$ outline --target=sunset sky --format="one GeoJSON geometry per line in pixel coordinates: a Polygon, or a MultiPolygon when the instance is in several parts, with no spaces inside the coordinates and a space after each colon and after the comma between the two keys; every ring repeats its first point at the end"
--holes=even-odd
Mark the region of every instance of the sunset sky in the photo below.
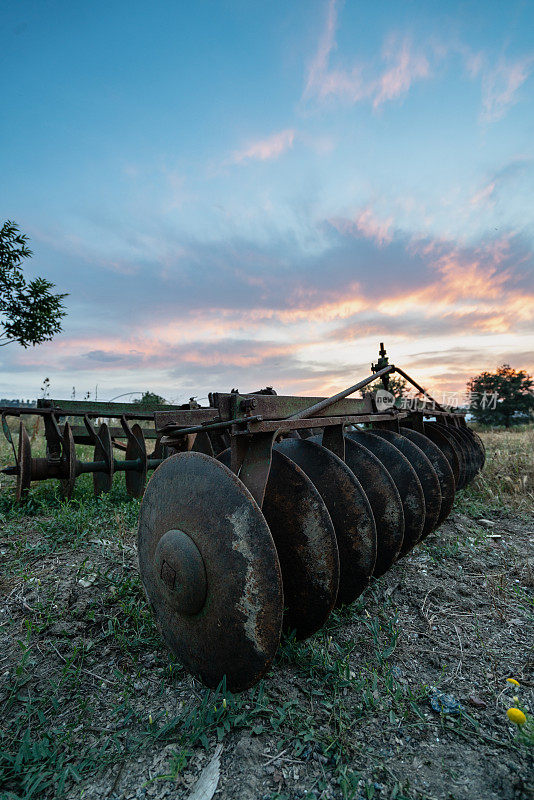
{"type": "Polygon", "coordinates": [[[382,340],[392,359],[436,392],[464,388],[466,378],[503,362],[534,372],[534,4],[530,2],[363,2],[326,0],[235,2],[21,0],[4,4],[0,34],[1,127],[0,220],[14,219],[30,237],[34,255],[27,274],[43,274],[69,295],[64,330],[53,342],[25,350],[14,344],[0,349],[0,397],[37,397],[44,377],[50,377],[52,397],[91,394],[103,399],[150,388],[175,403],[236,387],[246,391],[270,384],[283,393],[330,394],[365,376],[382,340]]]}

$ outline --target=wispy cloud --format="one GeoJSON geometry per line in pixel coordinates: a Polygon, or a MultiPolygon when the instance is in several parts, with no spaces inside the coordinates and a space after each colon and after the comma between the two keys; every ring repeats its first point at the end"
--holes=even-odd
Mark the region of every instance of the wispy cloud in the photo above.
{"type": "Polygon", "coordinates": [[[256,160],[263,161],[275,159],[292,148],[295,140],[296,132],[294,129],[287,129],[282,131],[274,133],[266,138],[248,143],[244,148],[235,151],[232,155],[230,161],[234,163],[243,163],[256,160]]]}
{"type": "Polygon", "coordinates": [[[329,0],[328,5],[326,23],[320,37],[316,54],[310,64],[308,72],[308,78],[305,93],[311,95],[317,91],[322,92],[324,85],[324,77],[328,73],[329,65],[329,60],[332,50],[336,48],[335,36],[337,25],[337,20],[339,0],[329,0]]]}
{"type": "Polygon", "coordinates": [[[383,55],[389,66],[378,79],[373,100],[373,107],[376,108],[383,103],[407,93],[414,81],[430,77],[430,66],[427,57],[421,52],[416,52],[408,39],[400,40],[396,37],[390,37],[384,48],[383,55]]]}
{"type": "Polygon", "coordinates": [[[342,233],[348,234],[352,233],[377,242],[380,247],[391,242],[393,237],[392,227],[394,218],[390,217],[383,219],[378,217],[371,206],[366,206],[358,211],[353,217],[348,219],[342,218],[333,218],[329,220],[330,224],[342,233]]]}
{"type": "Polygon", "coordinates": [[[436,38],[415,44],[410,36],[396,33],[386,37],[381,53],[381,62],[357,60],[349,67],[335,65],[334,56],[337,49],[336,34],[340,14],[343,4],[342,0],[328,0],[325,23],[320,35],[316,51],[308,66],[306,82],[303,94],[303,101],[314,101],[321,104],[335,100],[351,104],[365,101],[370,102],[375,110],[385,103],[405,96],[415,83],[432,77],[434,66],[448,56],[460,55],[467,73],[471,79],[480,78],[482,95],[481,121],[487,123],[495,122],[502,118],[508,109],[519,101],[519,89],[531,75],[534,65],[534,54],[513,60],[501,56],[495,61],[489,53],[480,50],[476,51],[464,43],[456,40],[443,41],[436,38]]]}
{"type": "Polygon", "coordinates": [[[478,208],[491,202],[496,188],[496,181],[490,181],[472,195],[470,202],[472,206],[478,208]]]}
{"type": "Polygon", "coordinates": [[[507,60],[502,56],[495,65],[483,73],[482,82],[482,104],[481,121],[488,123],[495,122],[502,118],[507,110],[519,100],[518,91],[531,74],[534,63],[534,56],[530,55],[516,60],[507,60]]]}
{"type": "Polygon", "coordinates": [[[321,103],[332,98],[353,104],[363,100],[370,100],[375,109],[387,101],[400,97],[408,92],[414,82],[429,77],[431,72],[428,58],[422,51],[415,49],[409,37],[400,37],[392,34],[386,39],[382,52],[383,65],[379,66],[365,63],[356,63],[349,69],[331,66],[331,56],[337,48],[336,39],[336,31],[338,23],[338,14],[342,4],[336,0],[329,0],[325,26],[320,36],[317,50],[309,65],[306,84],[303,96],[305,100],[315,99],[321,103]]]}
{"type": "Polygon", "coordinates": [[[490,204],[494,204],[498,195],[500,189],[518,180],[532,169],[533,159],[524,156],[511,159],[500,168],[491,172],[482,185],[473,194],[470,200],[471,205],[477,208],[490,204]]]}

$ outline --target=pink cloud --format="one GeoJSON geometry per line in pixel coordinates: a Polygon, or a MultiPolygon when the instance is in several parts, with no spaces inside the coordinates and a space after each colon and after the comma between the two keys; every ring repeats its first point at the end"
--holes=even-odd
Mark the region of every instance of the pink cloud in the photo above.
{"type": "Polygon", "coordinates": [[[436,241],[434,249],[426,243],[421,250],[434,274],[433,280],[426,286],[419,289],[413,289],[390,296],[375,307],[385,314],[399,315],[416,312],[427,318],[444,318],[448,313],[459,318],[476,314],[478,319],[473,321],[472,328],[487,332],[500,333],[514,330],[521,323],[533,323],[534,298],[532,294],[514,286],[515,278],[510,267],[505,267],[510,251],[510,241],[505,237],[466,253],[457,247],[436,241]]]}
{"type": "Polygon", "coordinates": [[[310,65],[308,73],[308,78],[305,93],[312,94],[317,90],[321,91],[325,75],[328,71],[329,59],[331,51],[336,48],[335,38],[335,34],[337,26],[338,0],[329,0],[327,14],[327,18],[325,27],[321,34],[316,54],[310,65]]]}
{"type": "Polygon", "coordinates": [[[517,95],[518,90],[531,74],[534,57],[529,56],[515,61],[507,61],[503,58],[499,59],[496,65],[484,74],[482,80],[482,108],[481,119],[485,122],[494,122],[502,118],[509,107],[517,103],[519,99],[517,95]]]}
{"type": "Polygon", "coordinates": [[[430,76],[430,63],[422,52],[415,51],[409,38],[400,39],[392,35],[386,41],[382,54],[386,67],[382,72],[366,75],[374,70],[370,65],[356,64],[350,69],[333,68],[330,63],[332,54],[337,48],[335,37],[340,6],[339,0],[329,0],[325,27],[320,36],[317,50],[309,66],[307,80],[303,95],[304,99],[314,98],[322,102],[330,98],[337,98],[349,103],[354,103],[364,100],[371,100],[375,109],[385,102],[399,97],[407,93],[414,82],[430,76]]]}
{"type": "Polygon", "coordinates": [[[490,202],[493,198],[494,193],[496,188],[496,181],[491,181],[472,196],[470,202],[472,206],[479,207],[485,205],[490,202]]]}
{"type": "Polygon", "coordinates": [[[379,79],[372,106],[376,108],[384,102],[400,96],[408,92],[412,84],[417,80],[429,77],[430,73],[430,67],[427,58],[421,53],[414,52],[408,38],[401,41],[391,38],[384,48],[384,58],[391,65],[382,75],[379,79]]]}
{"type": "Polygon", "coordinates": [[[294,129],[288,129],[275,133],[268,137],[248,144],[245,148],[234,152],[231,160],[235,163],[242,163],[247,161],[256,160],[262,161],[275,159],[293,147],[296,133],[294,129]]]}
{"type": "Polygon", "coordinates": [[[393,222],[393,218],[381,219],[376,216],[372,208],[369,206],[362,209],[351,219],[333,219],[329,221],[339,232],[345,234],[360,235],[365,238],[373,240],[382,246],[391,242],[393,238],[392,228],[393,222]]]}
{"type": "Polygon", "coordinates": [[[328,0],[326,20],[320,35],[316,51],[309,65],[303,99],[308,100],[314,99],[320,103],[335,99],[351,104],[366,100],[371,102],[375,110],[388,101],[394,100],[407,94],[415,82],[431,78],[433,64],[451,54],[460,54],[466,70],[471,79],[480,77],[482,82],[482,104],[481,121],[493,122],[502,118],[508,108],[518,102],[518,91],[531,74],[534,61],[534,54],[512,61],[501,57],[493,65],[489,66],[489,56],[480,51],[475,51],[458,41],[447,42],[429,41],[416,48],[410,38],[391,35],[385,41],[381,56],[383,63],[382,67],[375,64],[358,62],[349,67],[339,67],[332,63],[334,54],[337,48],[336,35],[339,14],[342,6],[341,0],[328,0]]]}

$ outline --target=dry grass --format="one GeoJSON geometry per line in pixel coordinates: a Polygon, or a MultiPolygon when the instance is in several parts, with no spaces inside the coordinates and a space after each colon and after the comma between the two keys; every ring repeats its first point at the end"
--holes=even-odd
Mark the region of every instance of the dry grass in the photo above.
{"type": "Polygon", "coordinates": [[[479,431],[486,448],[487,456],[484,470],[473,483],[470,493],[482,501],[487,501],[492,507],[496,504],[507,507],[514,511],[529,512],[534,511],[534,426],[521,426],[520,428],[505,430],[479,431]]]}

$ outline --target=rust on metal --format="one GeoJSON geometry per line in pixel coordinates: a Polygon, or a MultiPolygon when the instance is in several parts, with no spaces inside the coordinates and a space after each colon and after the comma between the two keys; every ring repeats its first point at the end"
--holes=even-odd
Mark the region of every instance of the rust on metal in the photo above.
{"type": "Polygon", "coordinates": [[[361,443],[382,461],[394,481],[401,498],[405,523],[403,540],[400,553],[402,555],[406,554],[421,538],[425,520],[425,503],[423,491],[418,476],[408,460],[394,445],[369,431],[352,431],[347,433],[347,437],[361,443]]]}
{"type": "Polygon", "coordinates": [[[455,491],[458,489],[460,470],[460,458],[455,444],[435,426],[432,423],[423,421],[423,431],[424,435],[437,445],[446,458],[452,471],[454,479],[455,491]]]}
{"type": "Polygon", "coordinates": [[[105,462],[106,469],[97,472],[93,472],[93,478],[94,490],[96,497],[103,492],[109,492],[112,485],[114,468],[113,449],[110,431],[107,423],[102,423],[98,431],[93,457],[95,462],[105,462]]]}
{"type": "Polygon", "coordinates": [[[401,551],[404,537],[404,515],[401,497],[393,479],[383,462],[361,443],[347,437],[345,445],[346,451],[345,462],[359,480],[370,502],[374,517],[377,531],[377,555],[374,574],[377,577],[383,574],[393,565],[401,551]]]}
{"type": "Polygon", "coordinates": [[[360,484],[350,469],[338,457],[314,441],[297,439],[286,439],[274,446],[297,463],[313,482],[325,504],[333,523],[339,552],[340,566],[340,580],[337,604],[346,604],[354,601],[366,587],[373,572],[376,560],[376,528],[370,504],[360,484]]]}
{"type": "MultiPolygon", "coordinates": [[[[262,508],[277,550],[281,568],[284,592],[284,630],[295,631],[297,638],[304,639],[316,632],[325,624],[336,602],[339,584],[339,556],[334,528],[326,506],[314,484],[301,468],[285,454],[275,449],[272,453],[272,463],[262,508]]],[[[219,459],[228,466],[232,463],[229,449],[219,455],[219,459]]]]}
{"type": "Polygon", "coordinates": [[[19,435],[17,459],[17,465],[18,469],[16,491],[16,499],[20,501],[26,498],[31,482],[31,446],[29,437],[23,422],[21,419],[19,427],[19,435]]]}
{"type": "Polygon", "coordinates": [[[200,453],[190,452],[173,455],[163,462],[154,473],[147,487],[141,506],[138,537],[139,562],[142,581],[163,637],[170,648],[188,669],[210,687],[216,687],[225,675],[230,691],[241,691],[256,683],[268,669],[277,649],[282,625],[283,599],[281,574],[275,546],[265,519],[252,497],[234,473],[217,460],[200,453]],[[206,584],[205,602],[200,612],[193,615],[181,612],[168,598],[168,588],[161,576],[161,565],[156,556],[160,540],[170,531],[179,530],[190,538],[198,550],[205,568],[206,584]]]}
{"type": "Polygon", "coordinates": [[[423,492],[425,503],[425,519],[421,538],[425,538],[436,527],[440,512],[442,499],[439,481],[436,473],[431,463],[420,447],[401,434],[390,430],[378,429],[373,431],[373,435],[381,436],[395,446],[408,460],[418,476],[423,492]]]}
{"type": "Polygon", "coordinates": [[[138,469],[125,470],[125,481],[128,494],[132,497],[141,498],[144,492],[148,468],[148,461],[145,441],[142,430],[139,424],[135,423],[130,429],[126,421],[124,427],[126,428],[127,438],[127,445],[125,455],[125,461],[137,461],[138,469]]]}
{"type": "Polygon", "coordinates": [[[63,497],[67,500],[71,498],[74,488],[75,482],[77,475],[77,463],[74,439],[73,433],[71,429],[70,424],[66,421],[63,431],[63,444],[61,478],[61,490],[63,497]]]}
{"type": "Polygon", "coordinates": [[[441,504],[438,518],[435,527],[439,527],[442,523],[449,515],[454,501],[455,493],[455,486],[454,475],[447,459],[439,447],[426,436],[418,431],[402,427],[400,429],[401,434],[410,440],[421,449],[432,465],[436,473],[440,485],[441,497],[441,504]]]}

